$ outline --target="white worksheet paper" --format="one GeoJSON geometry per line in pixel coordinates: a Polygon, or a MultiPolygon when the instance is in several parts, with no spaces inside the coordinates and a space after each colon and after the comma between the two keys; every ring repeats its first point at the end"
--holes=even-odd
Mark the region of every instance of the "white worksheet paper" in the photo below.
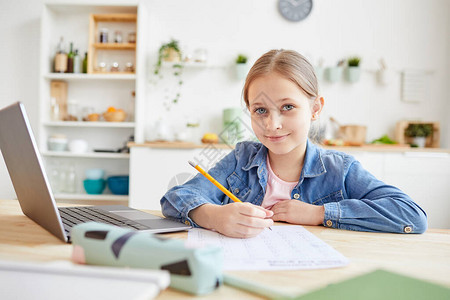
{"type": "Polygon", "coordinates": [[[266,229],[256,237],[244,239],[234,238],[227,237],[214,231],[196,228],[189,230],[188,237],[188,244],[197,246],[206,245],[214,245],[223,249],[224,257],[224,270],[289,270],[310,269],[331,268],[344,266],[348,264],[348,259],[324,242],[306,230],[304,227],[296,225],[287,225],[285,226],[275,226],[271,227],[272,230],[266,229]]]}

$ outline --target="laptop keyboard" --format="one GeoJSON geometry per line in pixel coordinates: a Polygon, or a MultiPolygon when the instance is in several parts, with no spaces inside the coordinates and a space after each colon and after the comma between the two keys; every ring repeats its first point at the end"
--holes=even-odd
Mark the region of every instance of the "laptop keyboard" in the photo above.
{"type": "Polygon", "coordinates": [[[89,222],[91,221],[103,223],[136,230],[140,230],[149,229],[149,227],[143,225],[128,219],[123,219],[116,215],[108,213],[108,212],[91,207],[67,207],[65,208],[60,208],[58,209],[60,213],[61,217],[66,233],[70,234],[70,229],[77,224],[89,222]]]}

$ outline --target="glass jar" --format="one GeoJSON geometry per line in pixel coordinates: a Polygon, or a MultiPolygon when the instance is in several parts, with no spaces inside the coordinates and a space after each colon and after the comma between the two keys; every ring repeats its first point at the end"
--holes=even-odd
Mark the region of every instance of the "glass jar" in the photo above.
{"type": "Polygon", "coordinates": [[[126,62],[125,70],[123,71],[128,72],[134,72],[134,68],[133,63],[129,62],[127,64],[126,62]]]}
{"type": "Polygon", "coordinates": [[[110,68],[110,72],[118,72],[119,70],[119,64],[117,62],[113,62],[113,63],[110,68]]]}
{"type": "Polygon", "coordinates": [[[116,30],[114,34],[114,42],[117,43],[122,43],[123,41],[122,32],[118,30],[116,30]]]}
{"type": "Polygon", "coordinates": [[[128,43],[136,43],[136,33],[134,32],[130,32],[128,35],[128,43]]]}
{"type": "Polygon", "coordinates": [[[79,119],[79,105],[77,101],[75,101],[71,100],[73,101],[68,101],[68,121],[78,121],[79,119]]]}
{"type": "Polygon", "coordinates": [[[99,43],[108,43],[108,29],[106,28],[101,28],[99,34],[99,43]]]}
{"type": "Polygon", "coordinates": [[[106,63],[104,62],[100,62],[98,65],[98,67],[96,67],[96,71],[101,72],[106,72],[106,63]]]}
{"type": "Polygon", "coordinates": [[[204,63],[206,63],[208,59],[208,54],[207,50],[203,48],[199,48],[194,51],[194,53],[193,57],[195,62],[204,63]]]}
{"type": "Polygon", "coordinates": [[[72,164],[70,164],[67,170],[66,176],[65,181],[66,179],[65,188],[65,192],[70,193],[75,193],[76,191],[76,175],[75,166],[72,164]]]}

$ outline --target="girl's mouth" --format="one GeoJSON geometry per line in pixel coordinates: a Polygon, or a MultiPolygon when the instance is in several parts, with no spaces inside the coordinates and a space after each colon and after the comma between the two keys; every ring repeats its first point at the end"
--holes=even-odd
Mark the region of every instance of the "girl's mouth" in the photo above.
{"type": "Polygon", "coordinates": [[[266,138],[267,139],[272,142],[280,142],[284,140],[289,134],[285,134],[287,135],[273,136],[265,136],[266,138]]]}

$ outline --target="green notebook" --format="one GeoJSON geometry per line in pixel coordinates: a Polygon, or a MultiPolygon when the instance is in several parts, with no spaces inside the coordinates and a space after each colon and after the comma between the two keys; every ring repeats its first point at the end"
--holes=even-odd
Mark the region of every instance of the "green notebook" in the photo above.
{"type": "Polygon", "coordinates": [[[303,300],[341,300],[359,299],[370,300],[387,300],[391,299],[400,300],[430,299],[435,300],[450,300],[450,289],[442,286],[417,279],[382,270],[376,270],[376,271],[353,278],[336,284],[332,284],[324,288],[301,296],[294,299],[303,300]]]}

